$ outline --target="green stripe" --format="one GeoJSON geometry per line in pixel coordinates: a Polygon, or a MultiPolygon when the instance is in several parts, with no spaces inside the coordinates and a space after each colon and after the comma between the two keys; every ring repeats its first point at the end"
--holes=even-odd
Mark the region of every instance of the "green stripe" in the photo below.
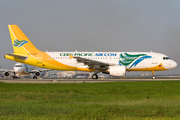
{"type": "Polygon", "coordinates": [[[145,56],[147,54],[143,54],[131,55],[127,53],[124,54],[128,57],[134,57],[145,56]]]}
{"type": "Polygon", "coordinates": [[[132,63],[133,61],[126,63],[125,63],[120,60],[120,63],[124,66],[126,66],[132,63]]]}

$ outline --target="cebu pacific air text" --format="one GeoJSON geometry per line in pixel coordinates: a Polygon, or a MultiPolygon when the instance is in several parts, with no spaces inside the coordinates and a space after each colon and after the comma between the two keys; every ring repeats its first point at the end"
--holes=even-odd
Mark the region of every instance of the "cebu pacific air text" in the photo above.
{"type": "Polygon", "coordinates": [[[70,56],[68,55],[77,56],[117,56],[117,53],[60,53],[60,56],[70,56]]]}

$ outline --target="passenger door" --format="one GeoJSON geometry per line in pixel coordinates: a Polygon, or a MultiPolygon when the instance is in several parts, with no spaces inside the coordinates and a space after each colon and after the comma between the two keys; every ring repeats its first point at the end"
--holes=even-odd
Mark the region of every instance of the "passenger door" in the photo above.
{"type": "Polygon", "coordinates": [[[157,64],[157,54],[154,54],[153,52],[152,59],[152,64],[157,64]]]}
{"type": "Polygon", "coordinates": [[[37,64],[42,64],[43,53],[38,53],[37,56],[37,64]]]}

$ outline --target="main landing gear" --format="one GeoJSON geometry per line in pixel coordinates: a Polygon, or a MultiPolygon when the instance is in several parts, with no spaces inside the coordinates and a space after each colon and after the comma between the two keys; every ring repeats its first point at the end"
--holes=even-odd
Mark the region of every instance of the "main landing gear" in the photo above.
{"type": "Polygon", "coordinates": [[[92,77],[92,79],[98,79],[98,75],[97,74],[93,74],[92,77]]]}
{"type": "Polygon", "coordinates": [[[97,73],[101,72],[100,71],[100,70],[96,68],[93,75],[92,74],[92,79],[98,79],[98,77],[97,73]]]}

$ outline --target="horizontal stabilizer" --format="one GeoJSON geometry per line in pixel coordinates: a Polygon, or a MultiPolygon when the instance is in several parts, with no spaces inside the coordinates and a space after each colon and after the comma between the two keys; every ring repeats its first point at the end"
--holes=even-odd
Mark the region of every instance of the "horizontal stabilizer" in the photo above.
{"type": "Polygon", "coordinates": [[[10,56],[18,58],[22,60],[25,60],[29,57],[26,56],[18,55],[11,53],[9,54],[5,54],[5,56],[8,55],[6,56],[10,56]]]}

